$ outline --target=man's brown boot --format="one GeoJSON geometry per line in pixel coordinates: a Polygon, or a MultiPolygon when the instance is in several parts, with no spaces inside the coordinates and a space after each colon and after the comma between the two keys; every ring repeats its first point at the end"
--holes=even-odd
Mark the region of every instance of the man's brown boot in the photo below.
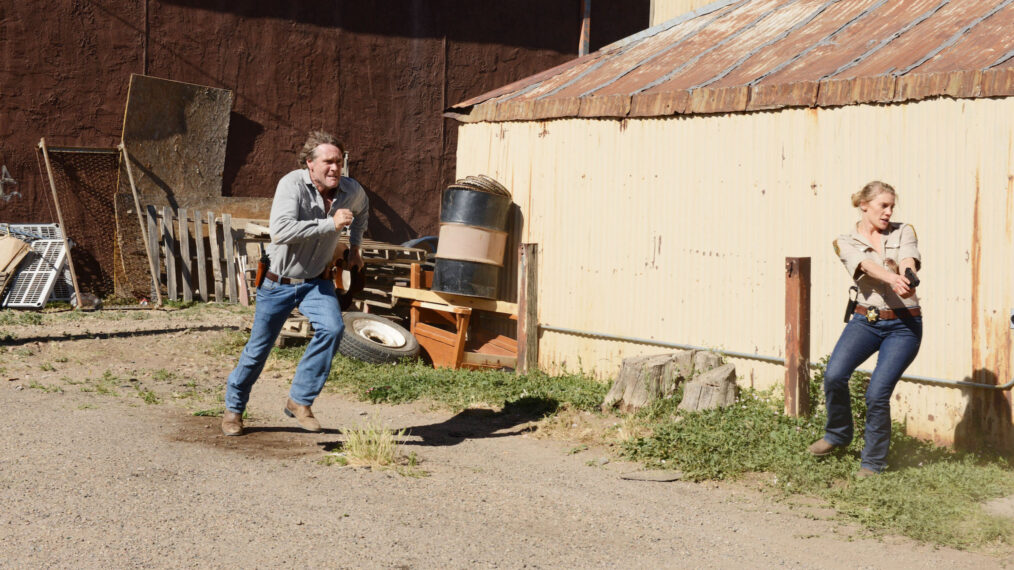
{"type": "Polygon", "coordinates": [[[243,434],[242,414],[226,410],[223,415],[222,426],[222,431],[225,436],[239,436],[243,434]]]}
{"type": "Polygon", "coordinates": [[[305,405],[299,405],[289,398],[283,411],[287,416],[295,418],[298,423],[304,430],[312,432],[318,432],[322,431],[321,425],[315,418],[310,407],[305,405]]]}

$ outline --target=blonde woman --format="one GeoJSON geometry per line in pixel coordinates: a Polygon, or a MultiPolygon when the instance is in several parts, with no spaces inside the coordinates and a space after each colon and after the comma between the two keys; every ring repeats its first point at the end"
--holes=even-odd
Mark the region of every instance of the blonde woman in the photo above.
{"type": "Polygon", "coordinates": [[[815,456],[823,456],[851,443],[854,431],[848,383],[854,369],[876,352],[880,351],[866,394],[867,413],[861,467],[855,476],[866,477],[878,474],[885,469],[891,430],[890,399],[898,380],[917,355],[922,338],[922,318],[915,286],[919,282],[915,274],[921,266],[917,234],[911,225],[891,221],[897,198],[895,188],[883,182],[873,181],[852,196],[852,205],[859,209],[860,218],[851,232],[840,236],[834,242],[835,250],[858,289],[856,307],[831,355],[825,372],[824,387],[828,416],[824,437],[811,445],[808,450],[815,456]],[[910,270],[913,281],[906,277],[906,270],[910,270]]]}

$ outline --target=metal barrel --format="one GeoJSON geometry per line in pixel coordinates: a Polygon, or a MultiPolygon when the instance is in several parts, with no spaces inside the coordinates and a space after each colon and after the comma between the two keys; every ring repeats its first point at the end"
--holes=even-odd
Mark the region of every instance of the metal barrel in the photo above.
{"type": "Polygon", "coordinates": [[[432,290],[461,295],[489,298],[496,298],[499,272],[504,263],[504,256],[507,239],[507,227],[512,201],[508,192],[501,186],[476,179],[479,183],[472,182],[471,178],[447,187],[442,197],[439,238],[436,257],[432,290]]]}

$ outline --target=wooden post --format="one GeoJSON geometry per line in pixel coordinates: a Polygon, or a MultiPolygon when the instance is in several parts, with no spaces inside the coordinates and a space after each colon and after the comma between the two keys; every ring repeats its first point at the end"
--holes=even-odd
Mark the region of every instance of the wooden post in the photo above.
{"type": "Polygon", "coordinates": [[[539,359],[537,274],[538,260],[538,244],[530,243],[521,243],[519,249],[518,328],[518,338],[517,373],[524,374],[538,370],[539,359]]]}
{"type": "Polygon", "coordinates": [[[84,304],[79,287],[77,278],[72,259],[70,247],[67,236],[67,227],[64,222],[55,184],[55,181],[50,160],[44,138],[41,138],[38,145],[42,152],[51,189],[56,210],[67,261],[70,271],[72,280],[72,284],[77,302],[76,309],[81,309],[84,304]]]}
{"type": "Polygon", "coordinates": [[[811,259],[806,256],[801,258],[786,258],[786,290],[785,323],[786,338],[785,413],[790,416],[796,417],[809,415],[810,410],[809,389],[810,331],[810,295],[811,259]]]}
{"type": "Polygon", "coordinates": [[[579,39],[578,56],[581,57],[587,55],[590,50],[590,28],[591,6],[591,0],[583,0],[583,13],[582,22],[579,39]]]}
{"type": "Polygon", "coordinates": [[[166,261],[166,275],[167,295],[170,300],[174,301],[178,300],[176,262],[176,251],[175,242],[173,234],[173,214],[170,206],[163,206],[162,213],[162,224],[163,248],[166,261]]]}
{"type": "Polygon", "coordinates": [[[221,257],[221,250],[218,240],[218,232],[215,218],[213,212],[209,211],[208,216],[210,253],[212,265],[215,296],[215,302],[224,302],[224,294],[222,278],[221,257]]]}
{"type": "Polygon", "coordinates": [[[157,211],[153,205],[147,205],[147,242],[146,247],[154,267],[153,280],[153,284],[158,305],[161,306],[162,302],[161,291],[161,281],[159,269],[160,263],[159,245],[158,218],[157,211]]]}
{"type": "Polygon", "coordinates": [[[141,205],[134,180],[130,163],[130,158],[125,145],[122,141],[118,146],[122,153],[123,162],[127,173],[140,228],[142,238],[145,244],[145,250],[148,260],[156,302],[156,306],[162,306],[162,301],[159,283],[158,260],[152,258],[152,249],[148,247],[149,239],[142,217],[141,205]]]}
{"type": "Polygon", "coordinates": [[[225,256],[224,259],[226,265],[227,283],[227,291],[229,301],[234,303],[238,301],[238,297],[236,273],[235,251],[231,223],[231,215],[227,213],[223,213],[222,218],[222,231],[224,239],[225,256]]]}
{"type": "Polygon", "coordinates": [[[178,209],[179,231],[179,239],[181,262],[180,272],[181,276],[182,297],[184,302],[193,302],[193,267],[192,258],[190,250],[190,236],[188,211],[184,208],[178,209]]]}
{"type": "Polygon", "coordinates": [[[201,300],[206,303],[210,300],[206,268],[207,258],[205,251],[202,213],[199,209],[194,211],[194,227],[195,245],[197,265],[197,286],[201,300]]]}

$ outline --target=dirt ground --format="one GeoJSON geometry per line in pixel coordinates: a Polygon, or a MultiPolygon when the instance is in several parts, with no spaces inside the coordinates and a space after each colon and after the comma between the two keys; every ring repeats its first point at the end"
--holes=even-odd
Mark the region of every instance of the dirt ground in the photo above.
{"type": "Polygon", "coordinates": [[[0,568],[301,567],[328,568],[681,568],[686,567],[939,568],[1002,567],[1014,562],[1010,554],[967,553],[915,543],[899,537],[871,538],[819,505],[776,501],[747,484],[628,481],[619,477],[638,467],[609,457],[607,450],[537,437],[527,425],[486,423],[484,414],[457,414],[423,405],[372,405],[326,391],[313,407],[326,429],[321,435],[302,432],[281,413],[292,364],[272,361],[252,393],[247,436],[223,438],[216,417],[194,416],[195,411],[219,407],[222,385],[238,354],[237,333],[245,314],[241,308],[207,307],[180,311],[106,311],[48,316],[37,324],[20,315],[0,322],[0,407],[0,568]],[[321,460],[342,441],[341,427],[361,425],[371,419],[407,432],[400,451],[415,454],[426,477],[324,464],[321,460]]]}

